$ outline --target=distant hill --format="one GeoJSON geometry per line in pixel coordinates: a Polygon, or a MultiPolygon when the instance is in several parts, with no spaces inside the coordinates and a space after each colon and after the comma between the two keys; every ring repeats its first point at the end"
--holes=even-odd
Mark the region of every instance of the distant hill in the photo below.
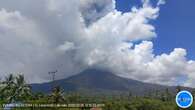
{"type": "MultiPolygon", "coordinates": [[[[72,76],[68,78],[60,80],[58,80],[53,83],[52,82],[39,84],[31,84],[31,85],[33,92],[42,92],[47,93],[51,92],[52,86],[52,84],[58,85],[58,86],[62,87],[64,91],[69,92],[77,92],[95,94],[117,94],[121,93],[125,94],[130,92],[133,94],[138,95],[142,95],[146,94],[153,93],[158,90],[159,91],[164,91],[168,88],[172,93],[176,91],[176,87],[166,86],[159,85],[155,84],[145,83],[135,80],[119,77],[112,73],[107,71],[95,69],[88,69],[74,76],[72,76]]],[[[189,88],[184,88],[187,89],[191,89],[189,88]]]]}

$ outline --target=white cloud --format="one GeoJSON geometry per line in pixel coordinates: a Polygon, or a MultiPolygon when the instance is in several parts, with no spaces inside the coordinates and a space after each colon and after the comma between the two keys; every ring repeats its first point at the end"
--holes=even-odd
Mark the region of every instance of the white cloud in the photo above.
{"type": "Polygon", "coordinates": [[[134,7],[131,12],[123,14],[121,12],[114,10],[103,17],[88,28],[87,31],[90,35],[88,36],[97,37],[105,37],[103,36],[112,37],[118,37],[124,40],[130,40],[130,41],[134,40],[138,40],[149,39],[156,36],[155,29],[152,25],[148,24],[148,21],[152,19],[155,19],[158,15],[159,8],[146,7],[138,9],[137,9],[134,7]]]}
{"type": "Polygon", "coordinates": [[[163,5],[167,2],[164,0],[159,0],[157,4],[159,7],[159,5],[163,5]]]}
{"type": "Polygon", "coordinates": [[[64,52],[68,51],[69,50],[75,49],[75,47],[74,43],[66,41],[65,41],[64,45],[61,45],[58,47],[59,51],[64,52]]]}
{"type": "Polygon", "coordinates": [[[174,49],[174,51],[169,54],[164,54],[157,56],[156,57],[153,53],[153,46],[152,42],[147,41],[143,41],[142,43],[136,45],[130,49],[129,48],[131,47],[127,47],[127,48],[120,51],[113,55],[113,54],[107,58],[107,62],[104,66],[106,65],[118,74],[119,76],[131,78],[147,82],[154,83],[169,85],[176,85],[180,84],[183,85],[187,85],[185,79],[186,81],[186,77],[190,76],[189,79],[193,78],[191,73],[195,71],[195,69],[193,69],[191,64],[188,63],[191,61],[187,61],[186,56],[186,52],[184,49],[178,48],[174,49]],[[185,81],[179,81],[183,79],[185,81]]]}
{"type": "Polygon", "coordinates": [[[0,1],[0,28],[0,77],[10,72],[23,72],[30,83],[31,82],[37,82],[48,81],[50,78],[46,72],[58,69],[57,77],[61,78],[70,76],[89,67],[95,67],[108,69],[123,77],[127,77],[143,81],[148,82],[172,85],[183,84],[191,87],[195,78],[194,61],[189,61],[185,58],[187,53],[185,49],[177,48],[173,50],[170,54],[154,55],[153,50],[153,43],[149,40],[158,36],[155,32],[155,27],[149,21],[154,20],[159,16],[159,5],[164,4],[164,2],[160,0],[156,7],[152,7],[149,0],[143,0],[143,6],[138,8],[132,7],[131,11],[127,13],[123,13],[115,9],[114,0],[68,0],[44,0],[40,1],[28,0],[15,1],[10,0],[0,1]],[[132,41],[148,40],[136,45],[134,45],[132,41]],[[185,82],[177,81],[182,78],[187,78],[185,82]],[[12,4],[9,2],[15,2],[12,4]]]}

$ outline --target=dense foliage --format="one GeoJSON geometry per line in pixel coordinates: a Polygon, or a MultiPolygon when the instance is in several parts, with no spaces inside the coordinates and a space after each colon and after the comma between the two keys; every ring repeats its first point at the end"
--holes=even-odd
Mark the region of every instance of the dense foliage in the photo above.
{"type": "MultiPolygon", "coordinates": [[[[95,104],[93,103],[100,104],[104,104],[103,110],[183,110],[176,106],[174,98],[176,94],[171,94],[167,88],[162,94],[157,93],[157,92],[149,96],[144,96],[140,97],[132,95],[130,91],[128,95],[124,95],[120,94],[117,96],[89,96],[91,95],[86,96],[80,94],[76,92],[71,92],[69,93],[65,92],[59,87],[58,86],[54,87],[50,94],[38,93],[32,93],[31,90],[30,86],[25,82],[24,77],[23,75],[16,75],[18,76],[9,75],[9,76],[5,78],[5,80],[1,82],[0,91],[0,100],[1,108],[7,108],[2,106],[4,105],[2,104],[8,104],[12,103],[19,104],[95,104]]],[[[17,107],[12,109],[17,110],[68,110],[89,110],[92,108],[88,107],[76,108],[71,107],[73,108],[53,107],[46,107],[48,108],[40,107],[33,107],[19,108],[17,107]]],[[[193,105],[189,108],[185,110],[195,110],[195,105],[193,105]]],[[[92,109],[94,110],[100,110],[98,109],[92,109]]],[[[178,91],[180,90],[178,87],[178,91]]]]}

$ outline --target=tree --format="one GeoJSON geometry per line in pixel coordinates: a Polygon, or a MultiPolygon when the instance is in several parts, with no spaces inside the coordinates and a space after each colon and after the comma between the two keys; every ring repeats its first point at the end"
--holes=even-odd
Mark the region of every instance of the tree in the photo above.
{"type": "Polygon", "coordinates": [[[15,94],[14,94],[16,99],[19,100],[27,99],[27,98],[31,96],[31,89],[29,85],[27,85],[24,79],[24,76],[22,75],[18,75],[16,78],[16,85],[15,94]]]}
{"type": "Polygon", "coordinates": [[[13,89],[15,88],[14,77],[11,73],[10,75],[5,78],[5,81],[1,82],[1,85],[2,87],[0,91],[1,93],[1,98],[5,100],[8,100],[9,103],[10,100],[8,95],[12,94],[14,91],[13,89]]]}
{"type": "Polygon", "coordinates": [[[27,84],[26,83],[24,79],[24,76],[23,75],[19,75],[15,76],[11,74],[9,76],[4,79],[6,80],[2,82],[3,87],[2,87],[1,91],[0,91],[3,98],[3,99],[7,100],[5,101],[9,103],[12,102],[21,101],[25,101],[30,95],[31,97],[31,89],[29,85],[27,84]]]}
{"type": "Polygon", "coordinates": [[[58,86],[54,88],[50,96],[50,99],[52,103],[60,103],[64,101],[63,93],[62,89],[58,86]]]}

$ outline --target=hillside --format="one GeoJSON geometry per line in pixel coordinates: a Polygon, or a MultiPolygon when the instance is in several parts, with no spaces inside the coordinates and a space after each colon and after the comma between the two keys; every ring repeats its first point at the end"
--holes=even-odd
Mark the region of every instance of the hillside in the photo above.
{"type": "Polygon", "coordinates": [[[64,91],[69,92],[79,92],[95,94],[112,94],[127,93],[131,92],[132,94],[141,95],[152,93],[158,90],[159,91],[164,91],[168,88],[172,93],[176,91],[176,87],[166,86],[159,85],[155,84],[146,83],[138,81],[131,79],[124,78],[117,76],[114,74],[110,72],[96,69],[88,69],[78,74],[65,79],[58,80],[53,83],[52,82],[39,84],[31,84],[33,92],[41,92],[48,93],[51,91],[52,87],[53,84],[57,85],[63,88],[64,91]]]}

